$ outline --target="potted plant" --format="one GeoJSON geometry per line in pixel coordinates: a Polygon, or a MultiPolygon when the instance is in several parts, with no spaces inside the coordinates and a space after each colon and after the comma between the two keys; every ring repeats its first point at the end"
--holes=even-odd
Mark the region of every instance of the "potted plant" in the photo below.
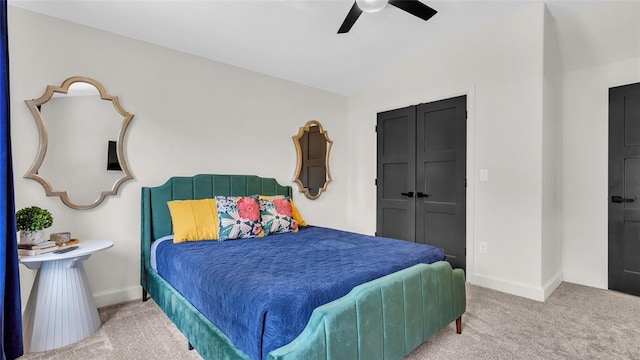
{"type": "Polygon", "coordinates": [[[16,212],[16,216],[17,228],[20,232],[20,244],[38,244],[44,241],[44,234],[43,230],[50,227],[53,222],[53,217],[49,211],[36,206],[23,208],[16,212]]]}

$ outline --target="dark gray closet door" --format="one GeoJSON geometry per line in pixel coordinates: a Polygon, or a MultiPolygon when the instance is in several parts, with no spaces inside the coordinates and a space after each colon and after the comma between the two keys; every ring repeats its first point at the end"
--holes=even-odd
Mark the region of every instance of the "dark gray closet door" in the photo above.
{"type": "Polygon", "coordinates": [[[465,269],[466,265],[466,95],[455,98],[384,112],[378,114],[377,129],[378,151],[377,160],[377,235],[437,246],[443,248],[452,266],[465,269]]]}
{"type": "Polygon", "coordinates": [[[377,217],[376,235],[410,241],[415,242],[415,206],[414,202],[415,174],[415,125],[416,117],[415,106],[379,113],[377,121],[377,217]]]}
{"type": "Polygon", "coordinates": [[[635,295],[640,295],[640,83],[610,89],[609,95],[609,224],[608,285],[609,289],[620,291],[635,295]]]}
{"type": "Polygon", "coordinates": [[[448,260],[453,267],[466,268],[466,234],[466,96],[424,104],[417,105],[417,126],[416,173],[416,242],[444,248],[448,260]]]}

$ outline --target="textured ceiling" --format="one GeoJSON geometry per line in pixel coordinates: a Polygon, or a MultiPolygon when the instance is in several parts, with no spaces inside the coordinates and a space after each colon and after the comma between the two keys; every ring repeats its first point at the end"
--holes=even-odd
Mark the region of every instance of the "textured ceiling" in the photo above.
{"type": "MultiPolygon", "coordinates": [[[[362,14],[349,34],[336,34],[353,1],[274,0],[180,1],[155,0],[115,1],[8,0],[11,5],[174,49],[344,95],[349,95],[366,85],[395,63],[433,41],[458,33],[518,10],[530,2],[513,0],[509,1],[422,1],[439,11],[432,19],[425,22],[391,6],[376,14],[362,14]]],[[[563,66],[568,69],[640,55],[640,1],[607,1],[589,2],[575,0],[571,1],[546,1],[557,23],[563,66]]]]}

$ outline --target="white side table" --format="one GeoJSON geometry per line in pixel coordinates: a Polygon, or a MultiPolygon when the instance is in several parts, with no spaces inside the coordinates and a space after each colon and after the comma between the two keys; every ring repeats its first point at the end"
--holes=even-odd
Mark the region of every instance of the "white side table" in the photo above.
{"type": "Polygon", "coordinates": [[[38,270],[23,316],[23,326],[24,348],[26,352],[36,352],[50,350],[71,344],[83,339],[94,333],[102,325],[99,316],[83,265],[83,261],[89,258],[92,253],[112,247],[114,242],[106,240],[89,240],[82,240],[77,244],[80,248],[61,254],[48,253],[41,255],[20,257],[20,262],[30,269],[38,270]]]}

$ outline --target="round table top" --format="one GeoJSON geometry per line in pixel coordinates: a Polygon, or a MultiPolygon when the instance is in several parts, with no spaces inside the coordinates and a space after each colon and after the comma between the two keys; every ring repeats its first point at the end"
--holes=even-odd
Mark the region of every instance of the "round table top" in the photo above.
{"type": "Polygon", "coordinates": [[[32,263],[48,261],[60,260],[76,258],[82,256],[89,255],[102,250],[107,249],[113,246],[113,242],[109,240],[89,239],[81,240],[76,244],[71,246],[78,246],[78,248],[65,253],[57,254],[51,252],[45,254],[29,256],[23,256],[19,258],[20,262],[25,264],[28,263],[32,263]]]}

